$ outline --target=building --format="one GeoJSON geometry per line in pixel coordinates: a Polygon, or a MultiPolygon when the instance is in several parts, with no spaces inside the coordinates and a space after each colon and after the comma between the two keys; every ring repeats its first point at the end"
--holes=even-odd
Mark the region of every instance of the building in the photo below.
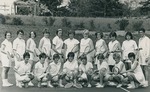
{"type": "Polygon", "coordinates": [[[14,2],[18,0],[0,0],[0,13],[5,15],[9,15],[14,14],[14,2]]]}

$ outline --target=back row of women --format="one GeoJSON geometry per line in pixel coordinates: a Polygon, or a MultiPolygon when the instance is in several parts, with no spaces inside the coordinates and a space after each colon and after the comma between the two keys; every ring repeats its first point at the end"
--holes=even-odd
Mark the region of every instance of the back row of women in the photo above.
{"type": "MultiPolygon", "coordinates": [[[[110,32],[109,36],[111,40],[108,44],[108,46],[103,38],[104,34],[98,31],[95,35],[97,39],[95,46],[94,45],[92,39],[89,38],[89,31],[84,29],[83,33],[83,37],[80,42],[74,38],[75,32],[70,30],[68,33],[69,38],[63,41],[62,38],[63,30],[59,28],[56,32],[56,36],[51,41],[49,37],[50,33],[48,29],[44,29],[43,34],[43,38],[40,40],[38,48],[35,42],[36,32],[30,32],[29,38],[26,43],[24,39],[23,40],[24,30],[17,30],[17,37],[12,44],[10,40],[12,36],[11,32],[5,32],[5,40],[1,44],[1,59],[3,68],[2,73],[2,86],[6,87],[14,85],[8,82],[8,72],[11,66],[12,57],[15,62],[15,66],[16,86],[21,87],[18,80],[25,83],[27,82],[24,79],[28,78],[26,76],[22,77],[19,72],[23,73],[23,71],[28,70],[29,65],[25,65],[24,62],[28,62],[28,57],[32,68],[30,70],[30,74],[30,78],[34,78],[31,75],[35,75],[34,76],[40,72],[49,70],[55,73],[59,70],[59,74],[57,74],[57,78],[53,76],[49,72],[44,75],[38,75],[37,80],[41,82],[37,86],[41,86],[42,79],[43,80],[51,79],[55,80],[64,78],[63,75],[70,76],[72,75],[74,79],[82,80],[82,85],[77,84],[75,80],[75,84],[66,84],[65,87],[68,88],[72,85],[80,89],[85,84],[85,80],[88,80],[87,85],[89,87],[91,87],[91,83],[88,81],[94,80],[98,80],[97,87],[105,87],[103,82],[106,78],[110,85],[114,79],[117,83],[117,87],[122,86],[124,82],[129,82],[128,88],[136,88],[136,81],[140,86],[147,87],[148,85],[148,66],[150,54],[150,40],[145,34],[145,29],[143,28],[138,31],[140,36],[138,44],[133,40],[133,36],[131,32],[127,32],[125,35],[125,42],[124,40],[121,47],[119,40],[118,42],[116,32],[110,32]],[[36,68],[43,67],[37,63],[42,62],[42,58],[46,58],[43,60],[46,61],[46,66],[51,66],[51,69],[44,68],[44,69],[39,71],[35,74],[31,74],[31,72],[36,68]],[[70,72],[65,72],[69,70],[71,71],[74,70],[76,66],[71,64],[72,60],[71,58],[78,63],[78,73],[70,72]],[[61,66],[59,66],[60,70],[55,68],[57,67],[53,63],[57,64],[56,61],[61,61],[62,59],[66,63],[61,66]],[[89,75],[93,76],[89,80],[89,75]],[[77,75],[81,75],[81,76],[76,77],[77,75]],[[101,61],[104,61],[103,65],[101,61]],[[108,64],[108,70],[106,67],[108,64]],[[49,78],[48,75],[49,74],[51,75],[49,78]],[[125,65],[125,69],[123,68],[125,65]],[[19,78],[18,73],[20,76],[19,78]]],[[[60,86],[63,87],[62,82],[60,82],[60,86]]],[[[73,78],[67,77],[69,78],[64,77],[70,80],[73,78]]],[[[48,83],[51,88],[53,86],[49,83],[48,83]]]]}

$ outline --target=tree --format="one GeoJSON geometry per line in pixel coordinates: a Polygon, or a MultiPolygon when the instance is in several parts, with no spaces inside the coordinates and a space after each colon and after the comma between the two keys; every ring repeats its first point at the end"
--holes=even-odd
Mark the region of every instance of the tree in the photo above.
{"type": "Polygon", "coordinates": [[[145,15],[146,15],[150,14],[150,0],[147,0],[139,3],[142,5],[141,9],[141,13],[145,15]]]}

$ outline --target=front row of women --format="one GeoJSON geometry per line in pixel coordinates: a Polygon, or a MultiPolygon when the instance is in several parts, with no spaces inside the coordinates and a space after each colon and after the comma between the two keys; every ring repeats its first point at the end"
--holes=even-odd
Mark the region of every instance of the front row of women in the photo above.
{"type": "Polygon", "coordinates": [[[27,51],[23,56],[23,61],[18,64],[14,69],[16,73],[16,78],[18,83],[17,87],[28,87],[28,83],[33,79],[37,81],[37,86],[40,87],[44,86],[51,87],[62,87],[67,88],[74,87],[78,88],[89,87],[96,85],[97,88],[102,88],[107,85],[113,85],[117,87],[118,88],[122,86],[127,86],[127,88],[131,89],[136,88],[140,86],[144,87],[145,79],[140,65],[138,61],[137,61],[134,53],[130,53],[129,52],[128,57],[131,62],[131,69],[127,70],[126,71],[125,64],[121,61],[121,57],[120,54],[115,53],[114,55],[113,53],[113,59],[115,60],[115,64],[111,72],[108,65],[107,58],[105,58],[103,54],[99,54],[97,57],[98,62],[95,64],[92,63],[87,61],[87,57],[83,54],[80,59],[81,61],[82,62],[78,62],[78,61],[74,59],[75,54],[73,52],[69,52],[67,58],[67,60],[64,60],[61,55],[55,54],[53,56],[53,60],[50,62],[46,61],[47,56],[44,52],[39,55],[39,60],[35,65],[33,69],[31,69],[31,65],[29,62],[30,55],[27,51]]]}

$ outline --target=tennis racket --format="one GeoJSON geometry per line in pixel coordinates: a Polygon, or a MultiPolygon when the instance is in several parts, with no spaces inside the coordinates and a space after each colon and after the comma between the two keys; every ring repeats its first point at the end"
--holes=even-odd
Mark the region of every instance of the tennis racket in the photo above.
{"type": "Polygon", "coordinates": [[[112,70],[113,74],[117,75],[118,74],[120,73],[120,69],[117,67],[113,67],[112,70]]]}
{"type": "Polygon", "coordinates": [[[46,54],[49,60],[51,60],[51,58],[48,54],[48,52],[44,46],[45,55],[46,54]]]}
{"type": "Polygon", "coordinates": [[[89,46],[86,46],[83,53],[77,58],[79,59],[84,55],[86,55],[85,52],[90,49],[89,46]]]}
{"type": "MultiPolygon", "coordinates": [[[[73,50],[79,45],[77,44],[72,48],[71,52],[73,52],[73,50]]],[[[74,52],[78,52],[76,51],[78,50],[74,51],[74,52]]]]}
{"type": "MultiPolygon", "coordinates": [[[[93,57],[95,58],[102,52],[104,51],[101,50],[103,46],[102,44],[100,47],[100,53],[99,53],[93,57]]],[[[96,51],[98,48],[97,46],[96,51]]]]}
{"type": "Polygon", "coordinates": [[[21,61],[21,56],[17,53],[16,52],[15,56],[17,60],[17,61],[21,61]]]}
{"type": "Polygon", "coordinates": [[[111,53],[122,52],[117,50],[120,50],[118,45],[120,44],[118,43],[116,43],[113,47],[112,51],[108,53],[111,53]]]}

